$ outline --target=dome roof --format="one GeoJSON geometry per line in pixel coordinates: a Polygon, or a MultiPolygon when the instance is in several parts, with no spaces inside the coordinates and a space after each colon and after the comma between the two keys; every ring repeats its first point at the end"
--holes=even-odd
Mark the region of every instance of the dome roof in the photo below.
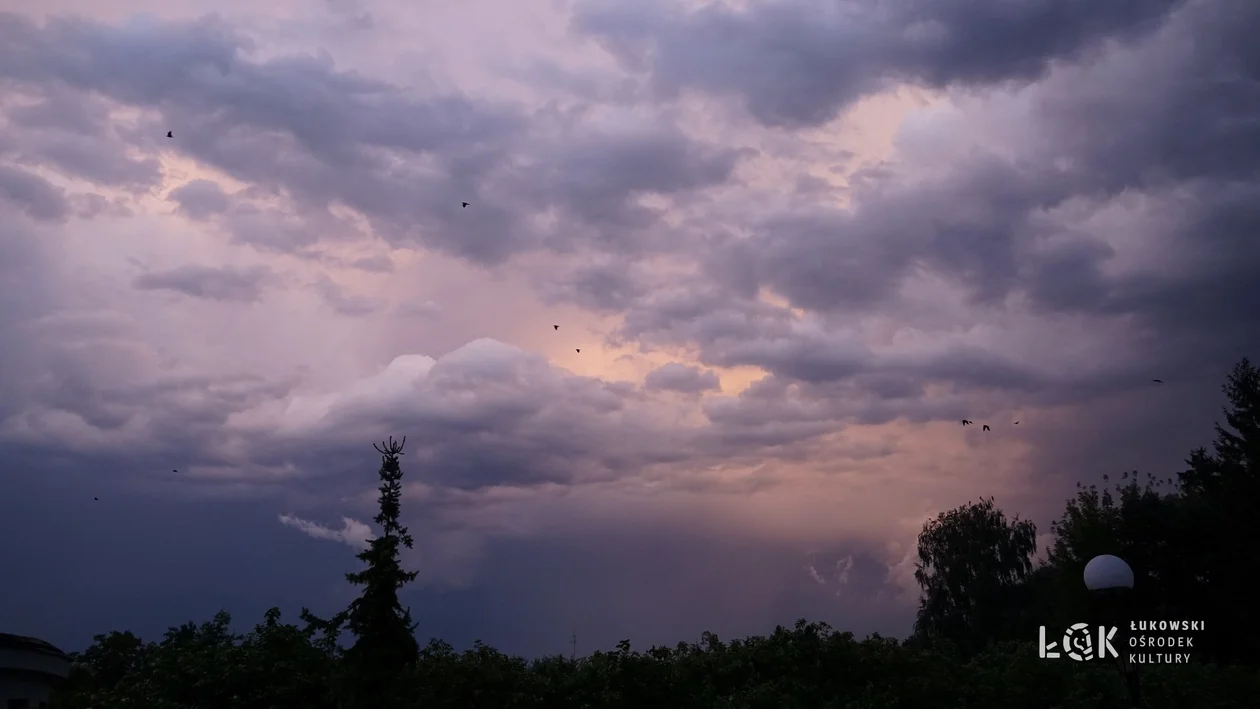
{"type": "Polygon", "coordinates": [[[55,655],[59,657],[66,657],[65,653],[52,644],[34,637],[0,633],[0,649],[23,650],[55,655]]]}

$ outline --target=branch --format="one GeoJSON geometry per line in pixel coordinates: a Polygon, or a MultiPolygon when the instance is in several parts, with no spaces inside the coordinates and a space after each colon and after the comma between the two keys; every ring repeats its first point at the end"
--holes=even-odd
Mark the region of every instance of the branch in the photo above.
{"type": "Polygon", "coordinates": [[[374,444],[374,449],[383,455],[388,456],[395,457],[403,454],[403,449],[406,439],[405,435],[400,441],[395,441],[391,436],[387,441],[380,444],[374,444]]]}

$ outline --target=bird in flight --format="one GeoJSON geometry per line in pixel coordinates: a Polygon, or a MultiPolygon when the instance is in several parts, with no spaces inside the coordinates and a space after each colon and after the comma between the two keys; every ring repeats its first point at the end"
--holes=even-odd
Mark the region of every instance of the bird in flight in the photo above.
{"type": "Polygon", "coordinates": [[[466,202],[461,202],[463,208],[468,208],[466,207],[470,206],[470,203],[466,202]]]}
{"type": "Polygon", "coordinates": [[[166,135],[167,138],[173,138],[173,133],[172,131],[168,131],[168,132],[166,135]]]}
{"type": "Polygon", "coordinates": [[[1018,425],[1020,422],[1015,420],[1014,425],[1018,425]]]}
{"type": "Polygon", "coordinates": [[[973,422],[969,420],[963,419],[961,423],[962,423],[963,426],[971,425],[973,422]]]}
{"type": "Polygon", "coordinates": [[[1153,384],[1154,383],[1161,384],[1164,382],[1160,379],[1152,379],[1153,384]]]}
{"type": "Polygon", "coordinates": [[[982,430],[985,431],[990,431],[990,426],[986,424],[982,426],[982,430]]]}
{"type": "Polygon", "coordinates": [[[557,330],[557,332],[559,328],[558,323],[557,325],[553,325],[554,330],[557,330]]]}
{"type": "Polygon", "coordinates": [[[94,497],[94,501],[99,501],[99,497],[94,497]]]}
{"type": "Polygon", "coordinates": [[[582,352],[581,351],[580,348],[576,348],[578,349],[574,350],[578,353],[582,352]]]}

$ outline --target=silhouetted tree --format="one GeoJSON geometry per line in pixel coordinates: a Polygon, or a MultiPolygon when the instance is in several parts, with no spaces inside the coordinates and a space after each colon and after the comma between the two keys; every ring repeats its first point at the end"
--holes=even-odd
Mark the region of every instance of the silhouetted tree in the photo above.
{"type": "Polygon", "coordinates": [[[1260,518],[1260,371],[1245,357],[1234,368],[1223,387],[1228,404],[1224,410],[1225,424],[1216,423],[1216,437],[1212,454],[1201,448],[1193,451],[1187,462],[1190,468],[1179,475],[1188,505],[1197,516],[1195,557],[1203,564],[1199,574],[1207,589],[1212,647],[1219,660],[1260,663],[1260,611],[1255,602],[1255,569],[1260,562],[1260,552],[1255,543],[1255,524],[1260,518]]]}
{"type": "Polygon", "coordinates": [[[979,651],[992,639],[1007,639],[1014,634],[1013,617],[1018,614],[1023,586],[1033,569],[1033,556],[1036,550],[1036,527],[1031,521],[1007,518],[990,498],[943,513],[925,524],[918,541],[918,559],[915,576],[923,592],[914,631],[919,637],[949,640],[966,655],[979,651]]]}
{"type": "Polygon", "coordinates": [[[1182,617],[1201,604],[1201,589],[1196,580],[1199,571],[1196,559],[1196,522],[1183,498],[1174,492],[1163,492],[1163,482],[1148,474],[1143,484],[1136,473],[1125,473],[1123,482],[1110,489],[1078,485],[1078,494],[1067,502],[1063,515],[1050,526],[1055,538],[1048,551],[1047,566],[1055,572],[1054,610],[1047,613],[1059,625],[1089,618],[1091,600],[1083,582],[1083,568],[1094,557],[1105,553],[1119,556],[1131,566],[1135,575],[1135,590],[1126,605],[1126,613],[1133,618],[1157,614],[1162,618],[1182,617]]]}
{"type": "Polygon", "coordinates": [[[116,684],[144,663],[146,647],[142,640],[131,632],[122,632],[114,631],[107,634],[95,636],[93,645],[77,658],[81,664],[81,669],[90,672],[94,679],[105,685],[116,684]]]}
{"type": "Polygon", "coordinates": [[[1212,455],[1203,448],[1195,449],[1187,462],[1190,468],[1180,474],[1181,487],[1189,494],[1225,495],[1242,493],[1248,495],[1255,494],[1260,473],[1260,372],[1247,358],[1243,358],[1228,376],[1222,388],[1230,405],[1223,409],[1227,425],[1215,424],[1217,437],[1212,455]]]}
{"type": "Polygon", "coordinates": [[[412,548],[413,540],[400,518],[403,473],[399,461],[405,441],[397,442],[392,439],[375,447],[381,455],[379,509],[375,521],[381,528],[380,535],[370,540],[368,548],[356,556],[367,565],[362,571],[346,574],[347,581],[364,589],[344,612],[345,627],[357,638],[345,654],[347,669],[353,679],[352,692],[373,706],[380,706],[381,697],[390,693],[405,669],[416,661],[419,650],[409,609],[403,607],[399,599],[399,589],[416,578],[417,572],[403,571],[400,561],[400,547],[412,548]]]}
{"type": "Polygon", "coordinates": [[[309,634],[295,626],[279,623],[280,612],[273,608],[266,613],[264,622],[243,637],[230,631],[231,617],[223,611],[202,625],[188,623],[168,630],[160,643],[145,643],[128,632],[96,636],[94,644],[75,658],[69,680],[56,697],[53,706],[63,709],[87,709],[91,707],[141,707],[157,709],[196,707],[233,707],[239,709],[271,709],[275,707],[303,707],[311,709],[333,709],[328,681],[334,661],[312,642],[309,634]]]}
{"type": "MultiPolygon", "coordinates": [[[[1106,663],[1045,662],[1030,643],[996,643],[965,663],[949,653],[915,648],[878,635],[861,640],[823,624],[798,621],[793,628],[776,628],[771,634],[722,642],[707,632],[702,642],[636,651],[624,640],[613,650],[572,661],[559,655],[530,661],[478,644],[462,653],[437,640],[424,649],[412,670],[399,706],[418,709],[623,709],[630,707],[668,707],[672,709],[879,709],[938,706],[974,709],[1107,709],[1123,705],[1123,688],[1113,668],[1106,663]]],[[[136,707],[160,709],[274,709],[278,707],[332,709],[326,692],[327,658],[302,631],[278,623],[278,614],[270,610],[264,623],[243,638],[226,631],[226,615],[206,624],[173,629],[161,643],[144,644],[138,662],[108,684],[95,682],[82,655],[71,683],[54,697],[53,709],[136,707]]],[[[1152,665],[1145,673],[1150,709],[1251,709],[1260,686],[1260,673],[1245,668],[1152,665]]],[[[107,642],[86,652],[101,660],[103,654],[135,655],[127,643],[107,642]]]]}

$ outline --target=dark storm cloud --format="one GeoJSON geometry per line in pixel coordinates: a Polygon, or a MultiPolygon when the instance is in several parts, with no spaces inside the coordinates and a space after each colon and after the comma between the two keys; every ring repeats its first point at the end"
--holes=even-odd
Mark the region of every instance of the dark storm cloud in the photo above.
{"type": "Polygon", "coordinates": [[[649,291],[652,281],[650,269],[645,265],[614,257],[604,257],[584,261],[561,274],[545,273],[538,286],[544,297],[557,302],[565,301],[580,304],[584,309],[607,313],[620,313],[649,291]]]}
{"type": "Polygon", "coordinates": [[[756,337],[720,343],[704,351],[703,359],[722,366],[755,366],[790,378],[811,382],[819,382],[845,378],[869,368],[874,363],[872,354],[863,343],[842,334],[804,332],[779,338],[767,337],[756,337]]]}
{"type": "Polygon", "coordinates": [[[215,267],[196,265],[185,265],[168,270],[142,274],[133,281],[134,288],[145,290],[171,290],[194,298],[230,302],[257,302],[261,297],[264,287],[274,276],[271,270],[264,266],[241,268],[231,266],[215,267]]]}
{"type": "Polygon", "coordinates": [[[385,430],[408,436],[408,462],[425,481],[469,490],[500,485],[568,484],[621,478],[641,471],[648,466],[706,454],[688,449],[686,431],[665,429],[632,385],[569,376],[535,355],[489,340],[478,340],[431,364],[419,356],[402,357],[351,393],[332,402],[293,402],[296,410],[318,405],[324,413],[295,439],[280,433],[281,442],[261,454],[280,465],[282,454],[302,468],[325,468],[385,430]]]}
{"type": "Polygon", "coordinates": [[[771,126],[800,126],[827,123],[855,101],[900,81],[939,88],[955,85],[990,85],[1006,82],[1028,83],[1044,75],[1054,60],[1073,60],[1109,41],[1144,37],[1183,1],[1177,0],[1125,0],[1103,4],[1086,0],[1041,0],[1013,3],[1002,0],[897,0],[893,2],[814,3],[794,0],[789,2],[756,2],[739,11],[717,2],[692,11],[668,2],[580,3],[573,24],[580,33],[596,37],[629,67],[649,72],[656,88],[670,94],[686,88],[741,96],[757,119],[771,126]]]}
{"type": "MultiPolygon", "coordinates": [[[[682,193],[723,183],[728,180],[743,151],[697,144],[673,127],[646,126],[622,131],[601,130],[589,132],[571,139],[553,161],[531,172],[528,183],[539,188],[539,202],[558,204],[588,224],[642,228],[655,223],[656,214],[632,200],[639,195],[682,193]]],[[[606,245],[615,249],[616,243],[606,245]]]]}
{"type": "MultiPolygon", "coordinates": [[[[707,365],[759,365],[780,378],[828,385],[847,379],[860,390],[865,376],[896,376],[911,391],[933,381],[967,389],[997,389],[1018,395],[1021,405],[1060,405],[1088,401],[1144,386],[1160,367],[1187,373],[1214,370],[1257,347],[1257,234],[1260,222],[1260,130],[1253,119],[1260,111],[1260,53],[1238,28],[1260,26],[1260,7],[1235,0],[1207,0],[1183,6],[1155,32],[1082,66],[1063,65],[1020,95],[1019,104],[992,102],[1005,120],[1021,122],[1020,139],[999,151],[974,148],[940,164],[917,155],[911,145],[899,159],[851,186],[852,208],[798,209],[765,217],[746,237],[719,239],[701,260],[713,280],[653,290],[629,304],[622,335],[649,343],[698,346],[707,365]],[[901,313],[911,319],[903,290],[908,280],[925,274],[964,290],[970,302],[992,313],[1021,311],[1040,318],[1085,317],[1082,327],[1146,334],[1141,349],[1132,341],[1086,372],[1048,371],[981,347],[935,349],[909,358],[887,353],[865,358],[839,335],[846,317],[901,313]],[[763,287],[784,296],[796,307],[827,316],[818,327],[792,327],[789,312],[752,298],[763,287]],[[1118,251],[1115,230],[1131,232],[1145,246],[1118,251]],[[1158,253],[1156,262],[1127,268],[1116,262],[1158,253]],[[1108,211],[1125,215],[1093,222],[1081,216],[1108,211]]],[[[964,402],[935,408],[936,414],[952,417],[964,402]]],[[[930,332],[949,328],[949,323],[921,323],[930,332]]],[[[937,140],[952,139],[942,127],[937,140]]]]}
{"type": "Polygon", "coordinates": [[[976,303],[998,303],[1018,282],[1022,263],[1043,228],[1032,223],[1035,216],[1074,195],[1077,185],[1065,174],[1052,168],[1013,164],[994,155],[976,154],[960,162],[944,176],[909,182],[907,172],[896,171],[853,190],[854,208],[850,211],[828,209],[771,217],[761,224],[749,242],[722,256],[729,263],[739,258],[753,260],[742,269],[757,275],[757,282],[789,298],[794,305],[812,310],[874,309],[896,297],[905,277],[916,267],[926,267],[969,289],[976,303]]]}
{"type": "Polygon", "coordinates": [[[9,438],[9,446],[64,446],[66,459],[86,464],[88,458],[150,485],[173,466],[185,471],[179,483],[195,487],[249,490],[300,489],[304,480],[317,479],[344,495],[362,489],[346,474],[362,467],[364,445],[386,432],[408,437],[408,468],[427,483],[469,490],[508,485],[571,484],[631,476],[654,464],[719,457],[733,448],[697,450],[685,430],[668,428],[633,385],[572,377],[535,355],[487,339],[472,343],[431,364],[418,355],[399,358],[388,369],[333,396],[294,396],[299,378],[272,380],[246,375],[189,377],[125,367],[150,355],[130,343],[128,326],[103,320],[90,323],[67,320],[46,326],[32,343],[48,376],[23,394],[21,424],[9,438]],[[256,416],[259,411],[286,412],[282,418],[256,416]],[[61,424],[69,416],[82,425],[68,428],[61,424]],[[108,434],[103,444],[89,443],[108,434]]]}
{"type": "MultiPolygon", "coordinates": [[[[837,424],[877,425],[900,419],[913,423],[975,419],[1010,410],[1069,406],[1091,408],[1109,399],[1151,389],[1150,379],[1162,369],[1177,369],[1182,377],[1211,366],[1213,359],[1201,348],[1197,361],[1174,349],[1159,349],[1146,355],[1125,351],[1125,357],[1075,370],[1036,365],[979,346],[961,345],[939,347],[913,354],[884,353],[873,357],[836,338],[834,345],[819,344],[818,339],[800,335],[797,339],[749,343],[744,351],[768,356],[758,364],[771,374],[735,396],[706,401],[706,416],[724,433],[738,431],[740,436],[759,436],[777,443],[801,442],[834,430],[837,424]],[[802,355],[792,349],[802,342],[813,342],[814,353],[802,355]],[[931,385],[939,390],[933,397],[925,394],[931,385]]],[[[1217,358],[1238,357],[1237,351],[1217,347],[1210,353],[1217,358]]],[[[1106,427],[1105,417],[1090,417],[1091,425],[1106,427]]]]}
{"type": "MultiPolygon", "coordinates": [[[[119,29],[79,20],[55,19],[42,26],[20,16],[0,17],[0,78],[31,92],[46,83],[101,94],[116,102],[161,112],[161,124],[148,117],[132,139],[144,148],[173,148],[275,196],[284,195],[297,213],[313,219],[337,203],[366,214],[374,230],[397,245],[422,244],[484,263],[496,263],[544,241],[560,249],[587,239],[616,244],[603,231],[625,234],[654,224],[659,216],[634,201],[644,194],[671,194],[708,187],[728,179],[741,150],[695,144],[667,124],[613,131],[566,125],[564,119],[544,112],[530,117],[515,107],[478,101],[459,95],[415,96],[385,82],[337,69],[328,55],[250,60],[253,43],[224,22],[212,18],[178,25],[138,21],[119,29]],[[561,209],[585,222],[589,229],[547,234],[526,217],[550,209],[561,209]],[[165,141],[166,126],[178,126],[175,139],[165,141]],[[473,202],[475,209],[460,209],[460,201],[473,202]]],[[[280,239],[255,219],[229,225],[242,241],[293,251],[307,245],[293,239],[280,239]]]]}
{"type": "MultiPolygon", "coordinates": [[[[976,346],[954,345],[911,355],[873,351],[853,332],[818,317],[796,322],[788,310],[759,301],[740,300],[716,289],[682,288],[660,292],[633,305],[620,334],[624,338],[649,342],[681,342],[696,345],[700,362],[717,367],[751,366],[762,369],[787,382],[802,382],[818,385],[849,380],[862,394],[883,393],[894,399],[904,398],[903,392],[920,392],[929,383],[946,383],[971,388],[1028,392],[1098,387],[1097,380],[1064,381],[1044,374],[1009,357],[976,346]]],[[[1128,379],[1121,384],[1131,386],[1138,380],[1128,379]]],[[[835,390],[821,395],[835,396],[835,390]]]]}
{"type": "Polygon", "coordinates": [[[54,375],[40,382],[33,392],[36,402],[28,408],[24,417],[24,435],[17,435],[13,440],[35,446],[46,444],[55,427],[45,425],[61,414],[70,414],[97,432],[114,432],[126,425],[143,430],[145,442],[139,447],[128,447],[124,439],[93,452],[92,457],[116,462],[118,469],[128,469],[141,477],[173,467],[167,464],[173,457],[192,465],[223,466],[241,465],[259,470],[240,457],[239,446],[251,440],[251,432],[225,427],[230,417],[287,395],[296,382],[281,380],[272,381],[249,375],[194,376],[159,375],[144,381],[111,381],[92,366],[98,361],[136,355],[136,351],[110,344],[111,336],[83,338],[88,347],[46,352],[48,374],[54,375]],[[235,452],[220,449],[225,441],[237,441],[235,452]]]}
{"type": "Polygon", "coordinates": [[[713,390],[720,389],[720,379],[715,372],[685,365],[678,363],[669,363],[654,370],[645,377],[645,388],[649,390],[657,390],[672,391],[684,393],[697,393],[713,390]]]}
{"type": "MultiPolygon", "coordinates": [[[[1255,71],[1254,51],[1234,28],[1257,12],[1245,3],[1193,3],[1161,29],[1123,21],[1117,9],[1097,10],[1097,18],[1046,23],[1058,39],[1015,42],[1031,50],[1024,64],[1012,56],[1009,76],[987,74],[977,59],[941,61],[937,83],[1040,76],[1044,57],[1070,58],[1096,36],[1125,36],[1124,26],[1139,28],[1144,44],[1081,69],[1066,65],[1029,91],[1036,109],[1026,133],[1040,138],[1006,152],[975,150],[934,173],[916,177],[914,160],[870,174],[852,188],[853,209],[815,208],[771,215],[753,224],[748,237],[713,239],[701,265],[713,282],[660,283],[610,260],[556,278],[558,293],[597,309],[627,312],[619,337],[651,345],[696,344],[706,365],[762,367],[779,379],[831,387],[848,381],[858,394],[902,400],[933,382],[1019,393],[1036,401],[1061,403],[1139,384],[1143,372],[1102,382],[1096,372],[1064,378],[978,348],[941,348],[912,357],[875,356],[826,319],[814,328],[795,327],[789,311],[752,299],[760,288],[770,288],[806,310],[866,314],[899,306],[900,289],[909,275],[926,271],[966,289],[974,303],[1000,307],[1020,297],[1035,313],[1134,318],[1170,329],[1159,355],[1173,362],[1207,348],[1222,355],[1240,344],[1239,337],[1191,338],[1212,329],[1246,333],[1253,244],[1244,236],[1254,229],[1254,164],[1245,139],[1257,96],[1245,87],[1255,71]],[[1164,224],[1164,246],[1199,256],[1162,272],[1112,274],[1106,266],[1117,252],[1105,239],[1058,215],[1069,201],[1100,205],[1128,188],[1178,204],[1179,219],[1164,224]],[[1156,81],[1139,83],[1124,72],[1166,64],[1156,81]],[[1137,91],[1110,91],[1118,78],[1137,91]]],[[[173,113],[223,102],[201,130],[189,131],[182,148],[266,189],[284,187],[311,205],[339,198],[381,219],[414,225],[406,205],[425,207],[398,173],[382,167],[376,148],[434,155],[454,179],[506,189],[504,203],[460,211],[454,198],[434,212],[473,222],[474,229],[449,235],[477,252],[478,220],[511,220],[519,208],[557,207],[584,222],[603,224],[608,234],[653,223],[634,197],[707,188],[728,179],[740,151],[690,143],[668,126],[576,126],[550,162],[533,164],[528,175],[493,158],[493,146],[519,148],[521,115],[455,98],[412,99],[377,81],[335,71],[328,61],[309,59],[251,63],[241,53],[249,44],[211,20],[188,26],[155,25],[126,36],[88,23],[53,23],[43,29],[9,18],[10,31],[30,31],[7,48],[11,77],[51,78],[173,113]],[[108,66],[120,56],[180,50],[144,85],[102,73],[55,48],[52,41],[73,37],[108,66]],[[263,134],[226,131],[229,123],[290,132],[292,150],[261,158],[263,134]],[[288,96],[304,91],[325,111],[297,111],[288,96]],[[383,191],[364,188],[391,177],[383,191]],[[236,78],[225,82],[208,65],[236,78]],[[288,93],[265,90],[280,83],[288,93]]],[[[309,244],[312,231],[246,204],[232,206],[235,230],[285,250],[309,244]]],[[[221,191],[195,182],[170,195],[187,211],[209,216],[222,211],[221,191]]],[[[950,5],[929,15],[940,27],[914,30],[924,37],[976,36],[950,5]]],[[[320,282],[326,299],[342,312],[366,313],[366,304],[349,302],[336,284],[320,282]]],[[[530,467],[487,443],[482,468],[530,467]]],[[[885,420],[893,411],[876,402],[862,420],[885,420]]],[[[687,21],[714,20],[727,10],[709,9],[687,21]]],[[[961,401],[929,409],[952,418],[961,401]]],[[[1032,26],[1012,16],[1015,29],[1032,26]]]]}
{"type": "Polygon", "coordinates": [[[1260,8],[1251,3],[1226,0],[1192,4],[1168,34],[1167,42],[1136,53],[1088,81],[1052,87],[1041,106],[1047,112],[1042,125],[1083,175],[1112,193],[1142,188],[1150,196],[1149,212],[1158,220],[1148,228],[1150,242],[1179,257],[1169,268],[1107,277],[1098,272],[1109,254],[1105,245],[1077,246],[1077,253],[1052,261],[1060,283],[1075,280],[1083,286],[1072,301],[1064,302],[1062,288],[1033,290],[1033,303],[1066,311],[1132,315],[1189,347],[1188,338],[1205,336],[1239,350],[1255,329],[1255,310],[1245,305],[1257,299],[1254,264],[1260,256],[1255,236],[1260,226],[1260,130],[1253,119],[1260,111],[1260,52],[1239,28],[1260,26],[1260,8]],[[1154,67],[1136,90],[1102,92],[1109,82],[1130,79],[1145,66],[1154,67]]]}
{"type": "Polygon", "coordinates": [[[659,346],[692,341],[703,346],[716,342],[740,341],[750,336],[774,337],[790,332],[792,317],[786,310],[760,301],[735,299],[727,290],[701,282],[661,285],[647,292],[636,302],[631,303],[624,322],[615,335],[618,342],[640,342],[648,346],[659,346]]]}
{"type": "Polygon", "coordinates": [[[1062,243],[1043,252],[1037,263],[1031,265],[1026,272],[1025,288],[1034,307],[1049,312],[1066,312],[1096,304],[1106,296],[1108,285],[1103,269],[1104,262],[1115,255],[1115,249],[1104,242],[1084,238],[1062,243]]]}

